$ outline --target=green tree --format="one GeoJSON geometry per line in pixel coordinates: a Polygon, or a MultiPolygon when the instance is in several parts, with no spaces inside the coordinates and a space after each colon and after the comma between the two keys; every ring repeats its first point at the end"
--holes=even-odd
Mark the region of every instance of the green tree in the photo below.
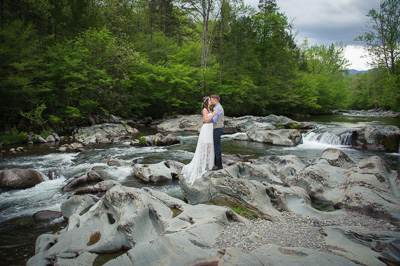
{"type": "MultiPolygon", "coordinates": [[[[361,35],[355,39],[366,43],[366,49],[372,60],[372,66],[376,68],[375,73],[379,73],[379,78],[375,83],[380,85],[375,87],[375,91],[373,92],[374,98],[373,97],[374,106],[378,107],[390,108],[396,110],[400,110],[400,65],[399,61],[400,53],[400,2],[397,0],[382,0],[378,10],[374,9],[370,10],[367,15],[371,20],[361,35]]],[[[370,87],[364,89],[369,91],[370,87]]]]}
{"type": "Polygon", "coordinates": [[[367,15],[370,19],[369,25],[363,30],[363,34],[357,37],[356,40],[364,41],[367,45],[366,49],[373,60],[373,65],[376,67],[385,67],[389,75],[398,73],[396,62],[399,60],[400,52],[400,1],[396,0],[381,0],[379,10],[373,9],[370,10],[367,15]]]}

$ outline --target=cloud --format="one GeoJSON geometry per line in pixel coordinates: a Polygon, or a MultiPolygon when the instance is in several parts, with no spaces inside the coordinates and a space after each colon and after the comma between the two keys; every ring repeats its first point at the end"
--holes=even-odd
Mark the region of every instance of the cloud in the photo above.
{"type": "MultiPolygon", "coordinates": [[[[280,9],[290,20],[294,20],[294,28],[299,32],[298,37],[299,39],[307,37],[312,44],[325,45],[342,41],[344,45],[351,44],[355,45],[358,44],[352,40],[361,34],[362,30],[370,19],[366,15],[371,8],[378,8],[379,4],[377,0],[288,0],[275,0],[280,9]]],[[[260,1],[257,0],[244,0],[245,3],[256,7],[260,1]]]]}
{"type": "Polygon", "coordinates": [[[363,70],[367,70],[372,68],[369,64],[371,60],[367,57],[363,46],[362,46],[349,45],[345,47],[344,54],[345,58],[349,60],[351,65],[349,67],[350,69],[363,70]]]}
{"type": "MultiPolygon", "coordinates": [[[[345,57],[349,59],[351,63],[351,67],[360,71],[371,68],[364,63],[368,60],[361,57],[364,43],[353,40],[358,36],[362,34],[362,29],[367,26],[369,19],[366,15],[371,8],[379,9],[379,1],[375,0],[276,0],[279,10],[287,16],[290,22],[293,20],[294,29],[297,34],[296,39],[300,44],[306,37],[310,45],[328,45],[335,43],[342,42],[346,47],[345,57]]],[[[244,0],[245,4],[257,7],[259,0],[244,0]]]]}

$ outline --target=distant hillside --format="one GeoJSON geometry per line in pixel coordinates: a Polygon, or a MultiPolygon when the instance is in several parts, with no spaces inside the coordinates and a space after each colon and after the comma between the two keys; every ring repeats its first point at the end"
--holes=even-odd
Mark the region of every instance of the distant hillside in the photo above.
{"type": "Polygon", "coordinates": [[[368,72],[368,70],[364,70],[360,71],[353,69],[349,69],[349,75],[363,74],[367,72],[368,72]]]}

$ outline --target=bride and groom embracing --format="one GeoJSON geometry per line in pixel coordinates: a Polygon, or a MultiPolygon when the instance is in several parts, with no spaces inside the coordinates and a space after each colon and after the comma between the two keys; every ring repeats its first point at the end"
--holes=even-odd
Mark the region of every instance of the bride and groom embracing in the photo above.
{"type": "Polygon", "coordinates": [[[208,170],[217,170],[222,169],[222,160],[221,137],[224,125],[224,111],[220,103],[219,104],[220,99],[219,95],[211,95],[211,97],[207,96],[203,98],[202,112],[203,120],[203,124],[200,131],[199,137],[194,156],[191,162],[183,167],[182,174],[188,184],[193,185],[196,180],[202,177],[203,174],[208,170]],[[211,105],[215,105],[212,111],[211,105]]]}

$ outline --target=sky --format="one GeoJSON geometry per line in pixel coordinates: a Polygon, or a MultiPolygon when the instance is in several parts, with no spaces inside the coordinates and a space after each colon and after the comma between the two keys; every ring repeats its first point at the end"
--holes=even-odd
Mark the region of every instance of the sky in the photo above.
{"type": "MultiPolygon", "coordinates": [[[[293,21],[294,28],[297,33],[296,42],[301,43],[306,37],[311,45],[328,45],[341,41],[345,47],[344,56],[350,61],[350,69],[363,70],[367,70],[371,68],[367,63],[369,60],[365,53],[363,48],[365,44],[359,41],[353,39],[362,34],[362,30],[367,26],[369,19],[366,15],[371,8],[379,9],[380,0],[276,0],[279,10],[289,18],[289,21],[293,21]]],[[[244,0],[245,4],[257,7],[259,0],[244,0]]]]}

